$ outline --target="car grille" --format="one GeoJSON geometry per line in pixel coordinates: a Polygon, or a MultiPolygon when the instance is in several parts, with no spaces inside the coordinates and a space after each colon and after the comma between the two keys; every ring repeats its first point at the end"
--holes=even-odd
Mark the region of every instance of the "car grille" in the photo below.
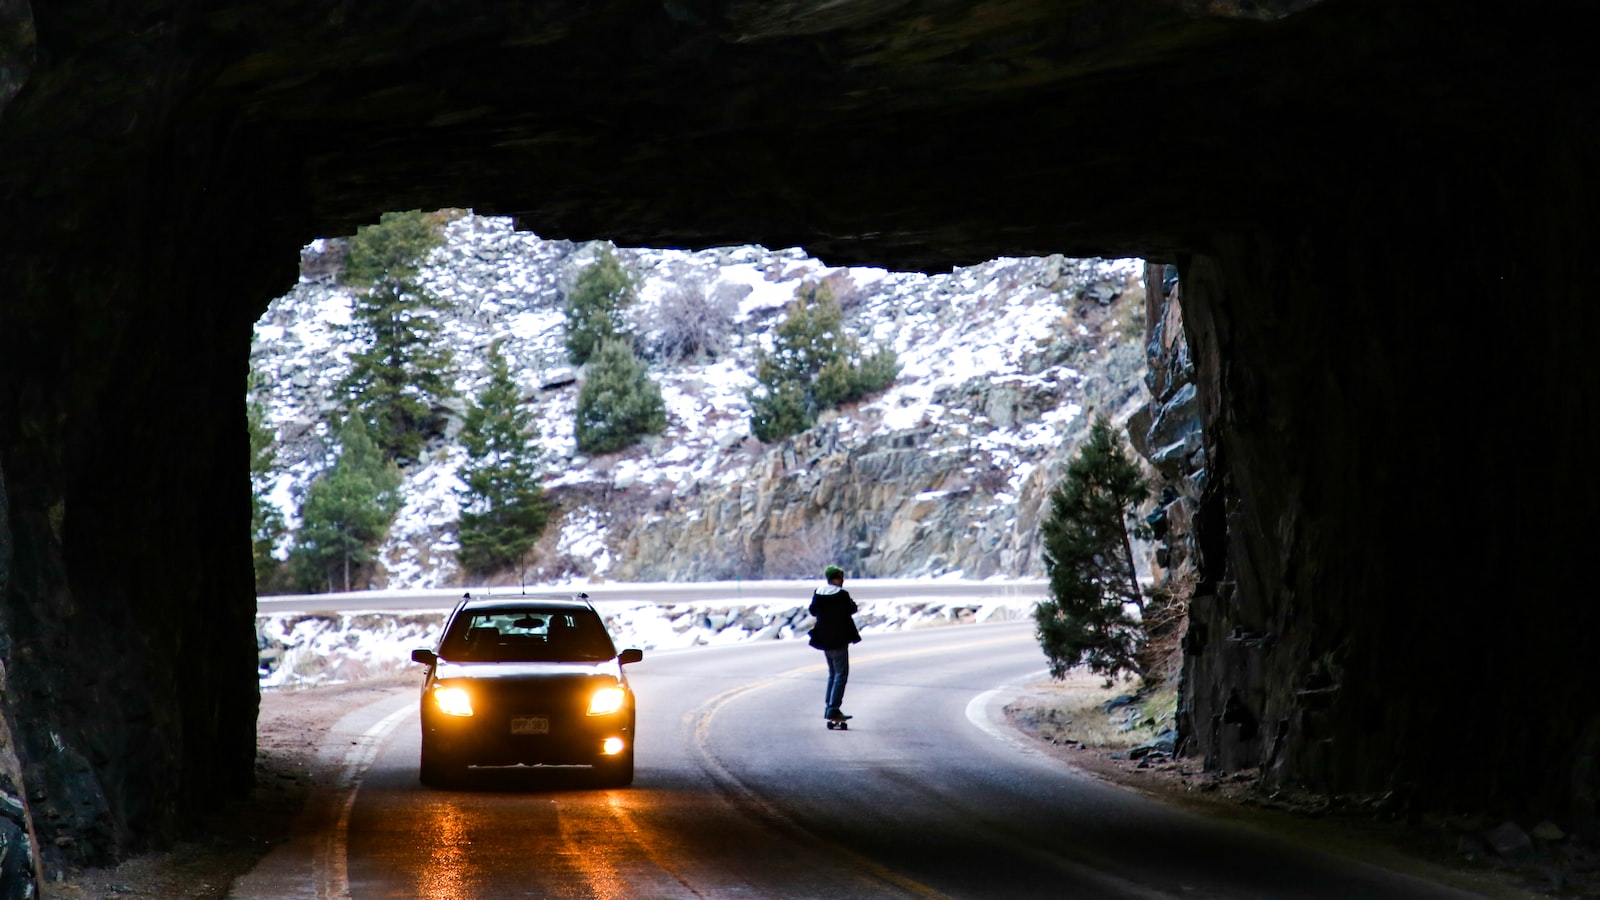
{"type": "Polygon", "coordinates": [[[479,716],[501,719],[516,715],[548,715],[553,721],[586,714],[588,701],[593,690],[611,681],[607,679],[585,676],[548,676],[532,679],[483,679],[473,681],[470,689],[474,698],[474,706],[479,716]]]}

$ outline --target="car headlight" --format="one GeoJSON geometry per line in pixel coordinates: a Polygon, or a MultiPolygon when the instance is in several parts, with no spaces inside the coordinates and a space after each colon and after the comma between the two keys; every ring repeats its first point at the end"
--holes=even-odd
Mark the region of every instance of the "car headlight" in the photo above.
{"type": "Polygon", "coordinates": [[[458,687],[435,688],[433,694],[435,703],[439,711],[445,715],[461,717],[471,717],[474,713],[469,693],[463,688],[458,687]]]}
{"type": "Polygon", "coordinates": [[[591,697],[587,714],[593,716],[615,713],[623,707],[625,700],[625,693],[622,688],[613,686],[599,689],[591,697]]]}

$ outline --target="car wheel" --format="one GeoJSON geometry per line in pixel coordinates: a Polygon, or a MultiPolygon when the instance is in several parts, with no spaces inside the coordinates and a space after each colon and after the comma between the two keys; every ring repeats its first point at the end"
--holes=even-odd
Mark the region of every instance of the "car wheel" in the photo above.
{"type": "Polygon", "coordinates": [[[608,787],[627,787],[633,783],[635,769],[633,748],[629,747],[624,753],[616,757],[603,758],[595,764],[594,769],[602,785],[608,787]]]}
{"type": "Polygon", "coordinates": [[[422,741],[419,770],[419,779],[422,784],[436,788],[447,788],[456,785],[465,774],[465,766],[449,758],[425,736],[422,741]]]}

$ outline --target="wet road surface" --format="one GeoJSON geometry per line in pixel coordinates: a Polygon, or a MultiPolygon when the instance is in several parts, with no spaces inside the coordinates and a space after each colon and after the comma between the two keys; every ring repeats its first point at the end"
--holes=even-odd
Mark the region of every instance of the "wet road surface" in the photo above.
{"type": "Polygon", "coordinates": [[[431,790],[417,782],[418,731],[413,693],[350,715],[344,753],[347,789],[301,854],[275,854],[231,896],[495,898],[1222,897],[1449,897],[1465,895],[1176,811],[1084,775],[1028,747],[999,724],[1005,685],[1043,677],[1044,663],[1028,623],[931,629],[871,637],[855,647],[845,708],[855,716],[849,731],[827,731],[821,716],[825,667],[820,653],[795,641],[649,655],[629,670],[638,699],[637,780],[630,789],[597,789],[581,770],[476,770],[459,790],[431,790]]]}

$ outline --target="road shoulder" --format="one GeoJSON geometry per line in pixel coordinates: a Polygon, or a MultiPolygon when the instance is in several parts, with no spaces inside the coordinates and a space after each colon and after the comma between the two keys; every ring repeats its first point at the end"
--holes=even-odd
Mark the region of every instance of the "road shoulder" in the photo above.
{"type": "Polygon", "coordinates": [[[333,727],[352,710],[417,688],[421,677],[415,672],[345,684],[263,692],[259,717],[255,785],[248,798],[229,803],[182,836],[171,850],[132,858],[115,867],[47,873],[43,900],[87,900],[91,898],[144,897],[171,900],[222,900],[235,881],[304,827],[303,814],[337,793],[342,766],[323,753],[333,727]]]}
{"type": "Polygon", "coordinates": [[[1468,861],[1459,854],[1460,834],[1452,820],[1405,821],[1387,808],[1357,805],[1337,809],[1327,798],[1263,789],[1254,771],[1224,775],[1204,771],[1201,761],[1138,750],[1153,743],[1169,717],[1175,697],[1161,697],[1130,704],[1136,686],[1130,681],[1107,686],[1102,678],[1075,671],[1062,681],[1041,680],[1018,687],[1004,704],[1005,721],[1039,751],[1099,779],[1208,818],[1224,820],[1302,845],[1482,896],[1500,898],[1591,896],[1595,886],[1576,880],[1574,871],[1554,872],[1546,867],[1468,861]]]}

